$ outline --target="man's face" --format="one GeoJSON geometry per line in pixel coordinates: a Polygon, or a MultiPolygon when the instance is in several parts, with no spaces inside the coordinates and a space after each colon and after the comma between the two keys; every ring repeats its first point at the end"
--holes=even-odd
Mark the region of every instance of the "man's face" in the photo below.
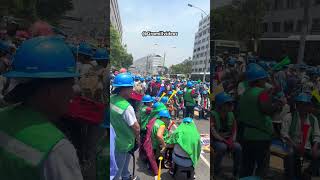
{"type": "Polygon", "coordinates": [[[70,104],[70,100],[74,97],[73,84],[74,86],[74,79],[72,78],[68,78],[70,79],[62,80],[60,81],[62,82],[52,83],[54,84],[49,84],[47,88],[48,94],[47,92],[47,97],[44,98],[48,100],[48,102],[52,102],[49,105],[54,109],[57,111],[57,115],[62,115],[66,113],[67,113],[69,102],[70,104]]]}
{"type": "Polygon", "coordinates": [[[121,88],[120,92],[121,96],[125,98],[126,99],[130,99],[132,91],[133,91],[133,88],[131,87],[123,87],[125,88],[121,88]]]}

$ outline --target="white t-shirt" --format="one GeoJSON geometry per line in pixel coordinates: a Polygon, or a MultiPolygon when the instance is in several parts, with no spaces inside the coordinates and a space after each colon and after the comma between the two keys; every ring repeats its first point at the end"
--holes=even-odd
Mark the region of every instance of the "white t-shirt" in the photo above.
{"type": "Polygon", "coordinates": [[[69,180],[74,179],[81,180],[83,179],[78,159],[75,148],[74,147],[67,139],[62,139],[62,140],[58,142],[49,154],[47,158],[44,162],[42,166],[42,178],[40,179],[47,180],[69,180]]]}
{"type": "Polygon", "coordinates": [[[134,123],[137,122],[137,118],[136,118],[134,109],[130,104],[126,110],[125,110],[123,114],[123,118],[125,121],[129,126],[133,126],[134,123]]]}

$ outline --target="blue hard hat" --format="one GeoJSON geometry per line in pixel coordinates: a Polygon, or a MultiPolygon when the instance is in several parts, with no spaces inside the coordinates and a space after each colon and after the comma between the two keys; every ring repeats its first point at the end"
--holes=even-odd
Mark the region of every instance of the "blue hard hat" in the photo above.
{"type": "Polygon", "coordinates": [[[268,78],[269,76],[267,72],[267,71],[257,64],[253,63],[252,63],[247,66],[246,75],[248,82],[253,81],[261,79],[268,78]]]}
{"type": "Polygon", "coordinates": [[[141,76],[140,81],[144,81],[146,80],[142,77],[141,76]]]}
{"type": "Polygon", "coordinates": [[[236,59],[234,58],[229,58],[228,63],[228,65],[235,65],[236,63],[236,59]]]}
{"type": "Polygon", "coordinates": [[[113,86],[116,87],[132,87],[134,86],[134,82],[132,76],[130,74],[126,73],[120,73],[122,74],[118,74],[115,78],[113,82],[113,86]]]}
{"type": "Polygon", "coordinates": [[[156,78],[156,82],[160,82],[161,80],[161,79],[158,75],[156,78]]]}
{"type": "Polygon", "coordinates": [[[107,61],[109,59],[108,56],[107,50],[104,48],[100,48],[98,49],[97,49],[93,57],[91,58],[98,61],[107,61]]]}
{"type": "Polygon", "coordinates": [[[149,95],[145,95],[144,97],[143,95],[142,102],[146,103],[144,102],[153,102],[153,100],[151,96],[149,95]]]}
{"type": "Polygon", "coordinates": [[[182,95],[183,93],[180,89],[178,92],[178,95],[182,95]]]}
{"type": "Polygon", "coordinates": [[[6,52],[7,53],[11,53],[10,49],[14,46],[7,41],[0,40],[0,51],[6,52]]]}
{"type": "Polygon", "coordinates": [[[91,56],[93,55],[93,51],[92,47],[88,44],[84,42],[80,43],[78,51],[79,54],[88,55],[86,56],[91,56]]]}
{"type": "Polygon", "coordinates": [[[204,95],[209,93],[205,90],[201,92],[203,93],[201,94],[205,94],[204,95]]]}
{"type": "Polygon", "coordinates": [[[168,101],[168,97],[166,96],[164,96],[161,100],[162,103],[166,104],[168,101]]]}
{"type": "Polygon", "coordinates": [[[298,102],[312,103],[311,102],[312,97],[309,95],[305,93],[300,93],[299,95],[295,97],[295,101],[298,102]]]}
{"type": "Polygon", "coordinates": [[[160,105],[160,102],[156,102],[153,104],[153,108],[157,109],[156,108],[160,105]]]}
{"type": "Polygon", "coordinates": [[[140,80],[140,77],[139,76],[135,76],[134,79],[136,80],[140,80]]]}
{"type": "Polygon", "coordinates": [[[248,63],[256,63],[257,60],[255,59],[257,58],[251,57],[248,58],[248,63]]]}
{"type": "Polygon", "coordinates": [[[230,95],[224,92],[222,92],[220,93],[215,96],[215,102],[217,106],[220,106],[224,104],[225,103],[229,102],[233,102],[234,100],[230,95]]]}
{"type": "Polygon", "coordinates": [[[170,91],[169,90],[168,95],[172,95],[172,91],[170,91]]]}
{"type": "Polygon", "coordinates": [[[183,119],[183,123],[190,123],[194,120],[192,118],[188,117],[187,117],[183,119]]]}
{"type": "Polygon", "coordinates": [[[171,118],[170,114],[168,110],[161,110],[158,115],[160,116],[158,117],[163,117],[171,119],[169,118],[171,118]]]}
{"type": "Polygon", "coordinates": [[[24,41],[16,52],[13,58],[12,65],[12,70],[4,74],[5,77],[18,78],[59,78],[78,77],[79,75],[76,71],[76,62],[72,53],[70,49],[64,41],[59,38],[55,37],[48,37],[40,36],[42,37],[37,37],[24,41]]]}
{"type": "Polygon", "coordinates": [[[187,82],[187,87],[189,87],[189,88],[193,86],[193,83],[190,81],[187,82]]]}

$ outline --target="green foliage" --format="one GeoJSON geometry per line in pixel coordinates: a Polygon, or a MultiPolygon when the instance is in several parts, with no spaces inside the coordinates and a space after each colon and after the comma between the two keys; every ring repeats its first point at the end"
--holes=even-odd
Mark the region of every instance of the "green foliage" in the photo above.
{"type": "Polygon", "coordinates": [[[1,11],[0,15],[3,16],[3,15],[12,16],[17,18],[21,18],[26,20],[33,21],[37,19],[42,19],[47,21],[51,24],[56,24],[67,11],[72,10],[73,6],[72,0],[1,0],[0,3],[0,7],[3,7],[3,11],[1,11]]]}
{"type": "Polygon", "coordinates": [[[261,26],[263,18],[266,12],[266,1],[254,0],[248,0],[242,1],[238,0],[229,5],[213,10],[212,11],[214,26],[216,34],[214,39],[238,40],[251,40],[252,38],[257,39],[261,36],[261,26]]]}
{"type": "Polygon", "coordinates": [[[120,41],[120,36],[116,29],[111,25],[110,28],[110,55],[111,65],[118,69],[123,68],[121,67],[127,68],[131,65],[133,64],[133,59],[132,55],[127,53],[125,48],[122,45],[120,41]]]}
{"type": "Polygon", "coordinates": [[[185,74],[185,75],[189,74],[192,70],[192,62],[190,56],[189,58],[185,60],[181,63],[180,64],[172,65],[170,68],[171,74],[185,74]]]}

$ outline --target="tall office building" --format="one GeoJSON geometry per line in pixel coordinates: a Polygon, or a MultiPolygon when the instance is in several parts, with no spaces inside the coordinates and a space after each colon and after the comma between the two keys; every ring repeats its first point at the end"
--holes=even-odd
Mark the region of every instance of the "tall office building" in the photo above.
{"type": "Polygon", "coordinates": [[[195,34],[194,48],[193,52],[192,65],[192,74],[204,74],[204,71],[206,71],[206,75],[210,73],[210,60],[209,62],[210,56],[210,16],[206,16],[206,17],[202,19],[199,23],[199,27],[197,32],[195,34]]]}
{"type": "Polygon", "coordinates": [[[144,75],[144,74],[155,75],[159,74],[159,70],[160,72],[163,68],[164,62],[164,58],[159,55],[155,54],[151,54],[144,57],[138,59],[133,62],[133,66],[135,67],[135,72],[144,75]]]}
{"type": "Polygon", "coordinates": [[[118,0],[110,0],[110,19],[111,23],[116,29],[119,33],[120,37],[121,42],[122,40],[122,36],[123,32],[122,27],[120,14],[118,4],[118,0]]]}

